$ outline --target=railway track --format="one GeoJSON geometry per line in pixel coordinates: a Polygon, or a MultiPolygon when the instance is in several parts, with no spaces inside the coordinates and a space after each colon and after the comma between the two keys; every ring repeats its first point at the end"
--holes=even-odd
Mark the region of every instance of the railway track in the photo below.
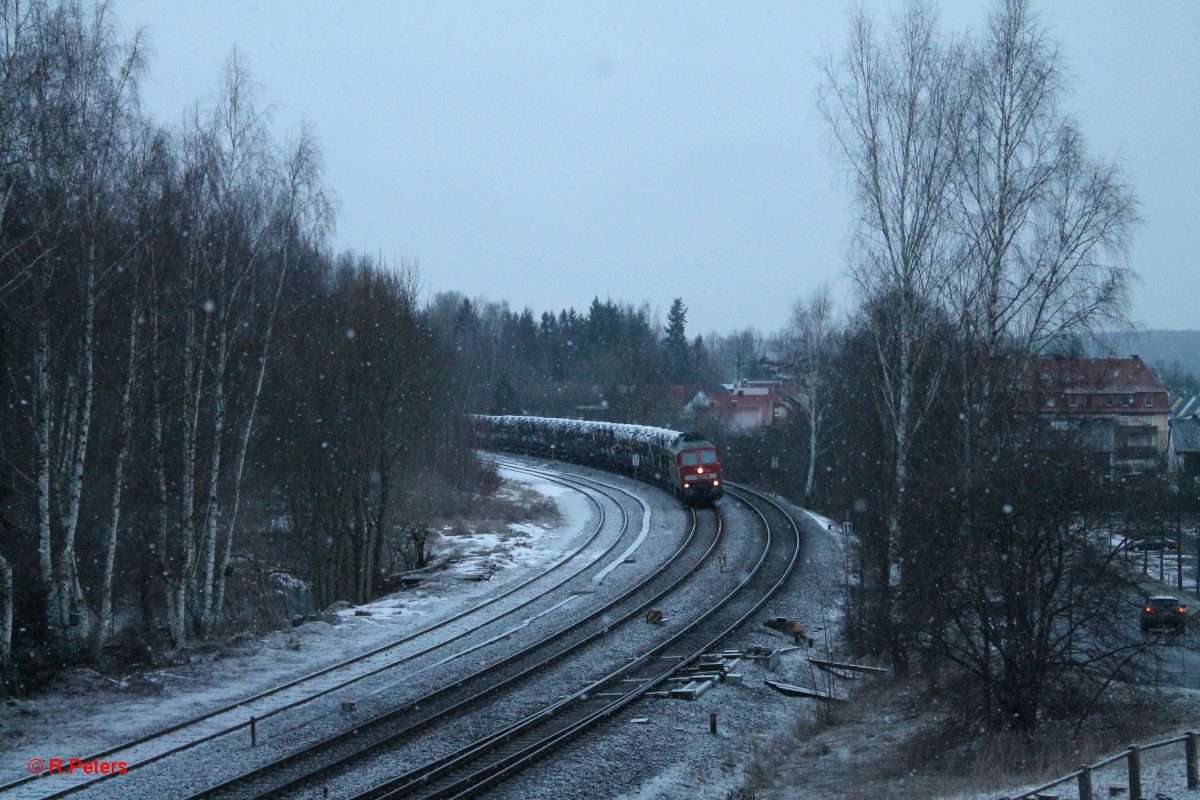
{"type": "MultiPolygon", "coordinates": [[[[597,522],[583,543],[546,569],[499,594],[436,623],[374,649],[197,716],[84,757],[83,761],[125,761],[129,773],[212,741],[240,732],[245,736],[247,728],[296,709],[365,680],[385,674],[493,624],[560,590],[568,582],[602,562],[625,538],[630,523],[623,505],[608,496],[620,511],[619,532],[608,545],[600,538],[608,523],[605,507],[596,497],[607,493],[591,487],[587,492],[563,479],[546,477],[588,497],[596,510],[597,522]]],[[[113,778],[117,775],[71,776],[43,773],[0,785],[0,796],[21,800],[46,800],[67,796],[113,778]]]]}
{"type": "MultiPolygon", "coordinates": [[[[444,756],[355,795],[356,800],[384,797],[465,797],[486,789],[559,747],[638,698],[685,665],[689,664],[760,609],[763,603],[781,587],[794,566],[799,549],[799,530],[789,516],[769,499],[748,490],[740,490],[734,495],[760,518],[766,543],[750,573],[707,611],[681,631],[653,647],[627,665],[511,724],[506,725],[444,756]]],[[[240,793],[220,796],[268,798],[305,788],[304,796],[315,796],[322,783],[334,775],[354,769],[370,753],[389,747],[420,725],[414,725],[395,736],[386,737],[347,758],[334,758],[328,765],[307,768],[304,774],[252,793],[240,793]]],[[[696,564],[655,595],[604,627],[618,628],[691,576],[714,550],[716,538],[696,564]]],[[[528,667],[512,680],[503,681],[488,692],[511,686],[516,680],[540,671],[550,662],[587,643],[582,642],[528,667]]],[[[438,716],[476,705],[480,696],[472,695],[438,716]]],[[[346,797],[343,789],[330,796],[346,797]]]]}
{"type": "Polygon", "coordinates": [[[352,796],[354,800],[393,800],[397,798],[468,798],[488,789],[557,749],[631,703],[662,682],[682,666],[690,664],[754,615],[784,584],[794,568],[800,549],[800,530],[787,512],[767,497],[744,487],[727,487],[727,493],[753,510],[764,526],[767,542],[753,570],[707,611],[682,630],[633,661],[577,691],[512,724],[495,731],[451,753],[352,796]]]}
{"type": "MultiPolygon", "coordinates": [[[[721,539],[720,519],[716,515],[712,533],[698,535],[697,516],[692,512],[690,530],[684,542],[663,564],[618,596],[562,628],[555,630],[504,659],[488,664],[454,684],[438,688],[362,723],[352,729],[302,748],[283,757],[188,796],[188,800],[214,798],[275,797],[304,786],[321,784],[332,773],[349,771],[366,758],[407,739],[437,722],[473,709],[490,696],[534,678],[551,665],[603,639],[610,630],[641,616],[645,610],[679,586],[710,558],[721,539]]],[[[508,469],[543,474],[537,470],[506,463],[508,469]]],[[[595,481],[582,476],[570,476],[578,480],[595,481]]],[[[611,483],[595,482],[599,486],[611,487],[611,483]]]]}

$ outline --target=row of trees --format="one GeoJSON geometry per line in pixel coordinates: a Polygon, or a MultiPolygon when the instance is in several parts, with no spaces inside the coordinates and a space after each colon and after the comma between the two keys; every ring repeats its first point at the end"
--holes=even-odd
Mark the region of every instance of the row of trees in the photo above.
{"type": "Polygon", "coordinates": [[[145,72],[145,45],[139,33],[125,39],[107,6],[68,0],[3,0],[0,9],[0,365],[0,512],[4,533],[0,543],[0,661],[9,661],[15,619],[21,642],[71,654],[103,648],[121,608],[165,629],[175,647],[221,626],[227,585],[245,554],[258,550],[273,563],[294,559],[312,567],[321,599],[366,599],[377,589],[387,534],[403,523],[404,480],[422,470],[460,476],[468,469],[456,420],[442,413],[455,390],[451,380],[431,381],[430,362],[446,355],[417,304],[412,273],[348,256],[335,260],[326,251],[335,211],[316,141],[306,128],[282,140],[271,134],[271,118],[239,53],[230,55],[212,99],[191,109],[177,128],[158,125],[139,109],[139,81],[145,72]]]}
{"type": "Polygon", "coordinates": [[[435,295],[429,309],[437,330],[462,356],[469,388],[463,409],[556,416],[584,414],[614,419],[635,419],[664,425],[678,418],[678,402],[662,390],[665,385],[696,387],[760,375],[768,344],[752,327],[729,335],[687,336],[687,307],[682,298],[675,298],[662,325],[645,303],[639,307],[595,298],[583,315],[573,309],[537,314],[528,307],[516,314],[503,303],[473,302],[461,294],[452,292],[435,295]]]}
{"type": "Polygon", "coordinates": [[[980,723],[1030,732],[1056,711],[1083,721],[1119,678],[1127,678],[1145,644],[1132,636],[1138,577],[1110,533],[1200,507],[1193,486],[1172,485],[1169,475],[1114,480],[1089,445],[1085,428],[1055,429],[1033,409],[1045,407],[1025,378],[1032,356],[1077,355],[1095,333],[1123,326],[1133,274],[1126,264],[1127,242],[1137,222],[1135,198],[1117,163],[1089,156],[1077,126],[1064,109],[1066,63],[1025,0],[999,0],[978,35],[958,37],[945,34],[932,7],[914,1],[884,29],[865,11],[854,18],[847,48],[826,58],[819,108],[854,197],[856,216],[848,259],[856,303],[844,318],[835,314],[826,289],[796,303],[790,324],[765,344],[772,360],[793,379],[797,410],[786,426],[722,442],[730,469],[853,523],[858,545],[848,583],[848,631],[859,650],[887,657],[900,672],[916,669],[957,682],[967,731],[980,723]]]}
{"type": "Polygon", "coordinates": [[[1089,155],[1077,125],[1063,109],[1067,66],[1025,0],[999,0],[977,35],[958,37],[945,34],[932,7],[914,1],[882,30],[865,11],[855,16],[846,49],[826,58],[819,108],[853,193],[856,216],[848,262],[858,301],[843,329],[831,337],[824,298],[798,305],[790,339],[791,358],[806,390],[802,417],[808,438],[809,494],[816,465],[827,466],[824,501],[833,509],[852,509],[860,546],[852,629],[862,649],[886,654],[901,672],[918,663],[934,671],[950,663],[969,686],[973,714],[993,725],[1032,730],[1048,707],[1068,696],[1084,710],[1128,661],[1121,635],[1118,586],[1128,585],[1105,534],[1101,482],[1072,432],[1049,433],[1023,407],[1021,382],[1030,356],[1067,350],[1083,336],[1124,321],[1132,275],[1125,262],[1127,241],[1137,221],[1135,199],[1118,165],[1089,155]]]}

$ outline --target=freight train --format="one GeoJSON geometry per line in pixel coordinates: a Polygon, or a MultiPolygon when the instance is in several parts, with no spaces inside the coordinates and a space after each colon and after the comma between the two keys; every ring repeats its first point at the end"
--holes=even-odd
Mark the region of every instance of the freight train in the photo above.
{"type": "Polygon", "coordinates": [[[524,416],[489,416],[475,415],[472,419],[476,442],[481,448],[541,456],[629,474],[638,479],[660,485],[687,503],[708,504],[723,496],[721,464],[716,447],[701,434],[640,425],[524,416]]]}

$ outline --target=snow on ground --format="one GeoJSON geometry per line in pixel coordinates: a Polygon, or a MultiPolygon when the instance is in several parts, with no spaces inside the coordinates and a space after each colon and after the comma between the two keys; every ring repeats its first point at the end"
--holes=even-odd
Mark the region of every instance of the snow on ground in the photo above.
{"type": "Polygon", "coordinates": [[[670,767],[646,781],[636,790],[618,796],[617,800],[660,800],[685,797],[696,798],[707,797],[722,798],[732,795],[740,785],[740,776],[728,769],[722,770],[716,766],[697,769],[696,765],[684,764],[677,764],[670,767]]]}
{"type": "MultiPolygon", "coordinates": [[[[793,514],[804,530],[803,567],[755,619],[726,638],[721,649],[741,649],[751,645],[788,648],[779,666],[772,670],[745,658],[736,670],[744,675],[743,685],[721,684],[694,701],[644,699],[604,722],[593,732],[567,745],[551,757],[492,791],[497,800],[588,800],[595,797],[614,797],[620,800],[727,800],[745,783],[748,764],[782,732],[806,717],[814,703],[778,694],[764,683],[768,678],[805,686],[822,686],[805,656],[812,650],[791,648],[792,640],[761,624],[764,620],[781,615],[804,620],[818,652],[828,654],[840,612],[838,588],[842,582],[842,549],[829,528],[793,509],[793,514]],[[718,714],[718,736],[709,734],[709,714],[718,714]]],[[[727,515],[727,529],[732,531],[754,526],[749,512],[727,499],[720,502],[727,515]]],[[[679,502],[664,493],[653,493],[647,499],[667,506],[679,502]]]]}
{"type": "Polygon", "coordinates": [[[829,534],[831,539],[836,543],[838,547],[845,550],[846,538],[842,525],[829,518],[807,509],[798,509],[814,521],[821,529],[829,534]]]}
{"type": "MultiPolygon", "coordinates": [[[[615,796],[622,800],[722,800],[742,796],[768,800],[789,800],[799,797],[862,800],[887,797],[956,800],[999,800],[1040,784],[996,781],[993,791],[966,790],[988,783],[958,774],[910,774],[905,764],[911,744],[940,725],[941,710],[929,707],[919,690],[867,692],[850,703],[834,707],[835,724],[826,727],[817,722],[815,702],[779,696],[764,685],[766,677],[819,688],[825,676],[808,666],[803,649],[786,653],[778,669],[768,672],[760,664],[744,664],[744,686],[719,686],[695,702],[643,701],[605,725],[602,737],[588,738],[586,745],[570,745],[546,763],[534,768],[535,780],[514,779],[515,790],[500,792],[501,798],[615,796]],[[708,733],[708,714],[718,713],[720,732],[715,738],[708,733]],[[753,794],[736,794],[748,782],[758,784],[753,794]]],[[[804,618],[821,654],[836,653],[840,592],[846,537],[835,520],[795,508],[797,518],[807,518],[804,566],[771,608],[804,618]]],[[[1186,790],[1182,743],[1143,753],[1143,797],[1200,800],[1200,791],[1186,790]]],[[[1109,787],[1125,786],[1124,760],[1093,774],[1094,797],[1109,797],[1109,787]]],[[[777,647],[784,644],[756,622],[730,638],[725,646],[738,647],[752,642],[777,647]]],[[[1192,703],[1200,713],[1200,691],[1177,689],[1181,696],[1173,702],[1185,719],[1192,703]]],[[[1063,800],[1075,800],[1073,784],[1052,790],[1063,800]]],[[[1183,728],[1147,738],[1142,744],[1172,737],[1187,730],[1183,728]]],[[[870,685],[874,680],[866,676],[849,685],[870,685]]],[[[1171,649],[1164,663],[1164,672],[1175,652],[1171,649]]]]}
{"type": "MultiPolygon", "coordinates": [[[[30,701],[13,701],[0,707],[0,783],[22,777],[29,758],[82,756],[309,672],[420,629],[545,568],[579,545],[590,531],[594,513],[589,501],[564,486],[502,469],[511,498],[529,489],[553,501],[560,518],[554,524],[498,523],[478,531],[443,530],[433,542],[440,554],[451,550],[457,560],[434,580],[363,606],[339,609],[336,624],[318,621],[270,633],[232,653],[194,652],[190,662],[115,682],[88,670],[72,670],[54,690],[30,701]],[[488,581],[472,581],[483,570],[493,577],[488,581]]],[[[908,712],[851,703],[842,722],[823,732],[788,736],[815,703],[779,696],[762,685],[766,676],[804,684],[810,671],[800,652],[785,657],[779,671],[769,674],[747,663],[745,687],[719,687],[692,704],[673,701],[644,702],[609,724],[609,743],[567,748],[560,758],[534,769],[552,785],[584,787],[586,773],[610,772],[614,762],[633,775],[610,783],[623,800],[664,800],[681,797],[723,800],[745,783],[747,772],[775,759],[798,770],[797,780],[773,782],[775,788],[757,792],[759,798],[821,797],[864,798],[863,789],[887,796],[889,783],[878,779],[887,745],[911,738],[920,720],[908,712]],[[715,738],[707,733],[708,713],[719,713],[721,733],[715,738]],[[772,753],[773,741],[791,748],[772,753]]],[[[772,607],[805,617],[822,650],[837,644],[827,641],[840,615],[835,587],[840,584],[846,538],[836,520],[796,509],[815,524],[807,532],[803,569],[772,607]]],[[[1186,790],[1181,744],[1143,753],[1143,797],[1200,800],[1200,792],[1186,790]]],[[[991,800],[1020,793],[1024,787],[1014,784],[988,792],[954,794],[952,787],[926,785],[921,795],[959,800],[991,800]]],[[[1108,796],[1108,786],[1124,786],[1123,760],[1094,774],[1095,797],[1108,796]]],[[[773,635],[756,623],[734,636],[731,644],[771,643],[773,635]]],[[[1073,784],[1055,790],[1063,799],[1076,797],[1073,784]]],[[[889,789],[903,790],[899,778],[889,789]]],[[[914,786],[899,794],[912,798],[914,786]]],[[[1171,560],[1165,577],[1174,575],[1171,560]]],[[[1157,553],[1148,560],[1157,567],[1157,553]]]]}
{"type": "MultiPolygon", "coordinates": [[[[1184,743],[1176,743],[1140,753],[1142,796],[1148,800],[1200,800],[1200,790],[1187,790],[1184,743]]],[[[1093,797],[1129,797],[1127,765],[1126,758],[1093,772],[1092,781],[1093,797]]],[[[947,796],[942,800],[1000,800],[1000,798],[1013,797],[1049,782],[1052,778],[1045,781],[1012,787],[998,791],[947,796]]],[[[1077,798],[1077,779],[1045,791],[1047,795],[1056,794],[1064,800],[1077,798]]],[[[1184,734],[1190,728],[1182,728],[1156,737],[1154,741],[1166,740],[1184,734]]]]}
{"type": "Polygon", "coordinates": [[[15,700],[0,704],[0,784],[23,777],[29,758],[81,757],[258,692],[387,643],[447,617],[545,569],[581,544],[591,532],[595,512],[589,500],[572,490],[537,477],[501,469],[510,499],[530,490],[551,500],[559,517],[543,525],[532,523],[499,523],[489,530],[444,532],[433,541],[435,551],[450,550],[457,560],[447,569],[416,588],[395,593],[363,606],[339,608],[336,623],[313,621],[245,642],[234,651],[198,651],[182,656],[188,662],[114,682],[89,669],[69,670],[52,689],[30,700],[15,700]],[[485,567],[490,580],[470,580],[485,567]]]}

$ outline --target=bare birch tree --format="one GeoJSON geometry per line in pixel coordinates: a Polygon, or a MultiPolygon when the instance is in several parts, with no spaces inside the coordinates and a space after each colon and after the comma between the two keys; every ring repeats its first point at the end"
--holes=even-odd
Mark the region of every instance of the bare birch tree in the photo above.
{"type": "MultiPolygon", "coordinates": [[[[1005,473],[1037,470],[1035,435],[1015,421],[1028,359],[1073,338],[1086,336],[1102,325],[1123,326],[1132,276],[1125,264],[1128,238],[1136,223],[1136,202],[1117,165],[1088,157],[1076,125],[1061,107],[1066,91],[1066,66],[1057,45],[1049,39],[1026,0],[999,0],[990,12],[982,37],[972,48],[966,72],[968,110],[953,193],[957,204],[959,267],[949,282],[951,303],[958,315],[959,391],[957,474],[958,565],[933,605],[940,609],[973,608],[972,626],[964,626],[964,614],[952,612],[953,630],[932,632],[935,643],[956,642],[948,656],[976,673],[993,723],[1033,729],[1050,685],[1081,666],[1071,681],[1108,673],[1124,660],[1104,617],[1091,612],[1104,606],[1091,596],[1085,604],[1074,593],[1112,594],[1112,565],[1092,552],[1092,544],[1070,521],[1023,526],[994,508],[998,490],[1026,523],[1041,503],[1087,517],[1082,499],[1070,506],[1068,493],[1042,494],[1002,484],[1005,473]],[[1010,543],[1026,549],[1019,559],[995,558],[1010,543]],[[1042,607],[1030,606],[1030,585],[1038,582],[1042,607]],[[993,605],[1003,605],[1000,624],[993,605]]],[[[1048,488],[1054,481],[1043,476],[1034,483],[1048,488]]]]}
{"type": "Polygon", "coordinates": [[[823,286],[814,292],[808,300],[798,300],[793,306],[791,318],[783,337],[784,359],[794,374],[799,385],[795,400],[804,416],[808,431],[807,443],[808,463],[805,482],[804,501],[807,506],[812,505],[817,464],[824,446],[824,425],[830,401],[826,391],[830,374],[835,323],[833,317],[833,301],[827,286],[823,286]]]}
{"type": "Polygon", "coordinates": [[[244,372],[254,361],[246,356],[258,349],[245,338],[260,330],[255,323],[260,306],[262,274],[275,265],[269,264],[271,157],[266,128],[269,113],[257,106],[257,89],[242,57],[235,48],[226,62],[220,90],[211,108],[194,120],[186,145],[194,152],[192,187],[195,228],[186,245],[190,294],[185,312],[184,375],[189,407],[185,415],[184,508],[185,551],[194,556],[187,574],[193,620],[202,636],[212,631],[216,614],[218,533],[221,528],[221,491],[230,470],[227,436],[235,428],[236,390],[245,386],[244,372]]]}
{"type": "MultiPolygon", "coordinates": [[[[13,575],[11,564],[2,552],[0,552],[0,670],[7,667],[11,659],[13,621],[14,617],[14,594],[13,575]]],[[[7,543],[13,541],[11,526],[5,513],[5,507],[10,491],[6,476],[0,470],[0,532],[7,543]]],[[[4,326],[0,324],[0,374],[4,374],[7,344],[4,326]]],[[[0,451],[5,445],[4,437],[0,434],[0,451]]]]}
{"type": "Polygon", "coordinates": [[[105,230],[114,214],[114,179],[123,162],[118,156],[127,138],[144,58],[139,36],[123,42],[105,3],[87,7],[68,3],[56,5],[34,4],[27,19],[33,33],[29,48],[31,82],[26,106],[30,113],[20,180],[25,186],[33,223],[22,254],[32,296],[30,366],[33,377],[29,401],[30,421],[36,452],[37,524],[40,566],[49,625],[56,637],[77,642],[87,636],[87,608],[81,587],[75,548],[92,428],[95,391],[96,317],[102,274],[120,260],[119,249],[104,251],[105,230]]]}
{"type": "Polygon", "coordinates": [[[950,281],[955,306],[960,310],[964,339],[986,369],[963,371],[979,383],[964,389],[964,423],[969,443],[972,426],[986,426],[994,395],[1023,374],[1024,359],[1067,337],[1090,333],[1099,325],[1124,325],[1132,276],[1125,263],[1128,238],[1136,222],[1136,202],[1117,165],[1089,158],[1074,123],[1061,107],[1066,87],[1066,68],[1061,53],[1037,19],[1028,0],[1001,0],[991,9],[982,39],[973,47],[966,75],[970,103],[954,187],[961,244],[960,266],[950,281]]]}
{"type": "Polygon", "coordinates": [[[326,235],[332,230],[334,206],[330,193],[322,181],[323,161],[321,151],[311,131],[305,125],[295,141],[289,143],[276,159],[278,173],[275,178],[272,234],[276,239],[277,262],[274,275],[269,275],[274,285],[267,285],[267,299],[256,304],[254,311],[260,317],[259,326],[257,362],[241,432],[236,447],[230,508],[216,579],[214,612],[219,612],[224,605],[225,577],[232,551],[241,498],[246,459],[273,344],[273,335],[287,279],[293,267],[298,251],[321,248],[326,235]]]}
{"type": "MultiPolygon", "coordinates": [[[[0,324],[0,375],[6,374],[6,358],[9,342],[8,329],[13,307],[4,301],[28,276],[27,265],[18,263],[14,253],[16,246],[9,235],[8,216],[25,152],[22,142],[28,120],[29,64],[25,54],[29,25],[29,5],[23,7],[15,0],[1,0],[0,5],[0,311],[4,312],[0,324]]],[[[7,667],[10,662],[14,613],[14,587],[11,563],[4,553],[0,551],[0,668],[7,667]]],[[[0,529],[7,548],[15,539],[11,524],[3,511],[11,490],[6,473],[10,463],[5,450],[11,445],[0,428],[0,529]]]]}
{"type": "Polygon", "coordinates": [[[123,516],[127,471],[134,447],[134,422],[139,402],[139,393],[148,361],[143,332],[147,327],[148,306],[144,293],[144,286],[153,280],[158,234],[156,228],[162,224],[164,174],[169,168],[165,163],[170,154],[164,133],[148,125],[142,125],[127,156],[132,168],[127,175],[123,193],[129,208],[132,240],[125,267],[118,272],[125,280],[114,290],[120,292],[126,305],[126,323],[124,375],[116,405],[116,452],[108,508],[108,518],[103,538],[102,567],[97,613],[92,633],[93,656],[99,658],[113,623],[113,587],[116,574],[116,559],[123,516]]]}
{"type": "Polygon", "coordinates": [[[888,431],[892,482],[886,517],[884,580],[883,615],[891,632],[891,653],[898,667],[904,667],[906,654],[894,600],[903,579],[903,555],[900,545],[905,494],[909,479],[910,451],[940,386],[942,354],[933,347],[931,310],[939,304],[953,246],[950,192],[956,169],[964,110],[961,44],[947,41],[938,33],[936,13],[928,6],[914,3],[896,18],[892,34],[881,39],[865,11],[855,17],[847,50],[840,59],[826,59],[824,82],[818,104],[832,136],[835,151],[846,167],[855,198],[857,217],[851,275],[864,302],[891,307],[888,330],[876,327],[879,364],[879,404],[888,431]]]}

